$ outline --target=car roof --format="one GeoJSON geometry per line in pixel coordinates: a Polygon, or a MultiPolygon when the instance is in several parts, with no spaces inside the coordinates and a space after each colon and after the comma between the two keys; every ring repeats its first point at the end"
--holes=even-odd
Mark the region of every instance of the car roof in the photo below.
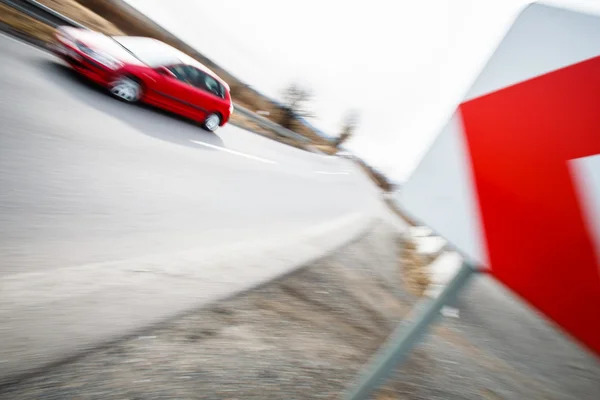
{"type": "Polygon", "coordinates": [[[144,44],[145,45],[151,44],[156,46],[157,50],[164,52],[166,62],[180,63],[196,67],[209,75],[218,81],[230,91],[229,85],[213,71],[200,62],[181,51],[166,43],[154,38],[138,36],[113,36],[114,39],[125,38],[129,41],[136,41],[144,44]]]}
{"type": "Polygon", "coordinates": [[[214,78],[229,88],[228,84],[213,71],[195,59],[182,52],[178,50],[173,48],[178,54],[178,58],[182,63],[193,66],[212,76],[214,78]]]}

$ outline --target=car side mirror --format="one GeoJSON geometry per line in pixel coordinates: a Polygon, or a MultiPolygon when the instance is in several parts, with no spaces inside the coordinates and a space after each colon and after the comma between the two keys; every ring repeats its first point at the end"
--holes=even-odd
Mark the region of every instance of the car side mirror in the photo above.
{"type": "Polygon", "coordinates": [[[176,76],[167,68],[163,66],[156,68],[156,71],[160,74],[165,76],[174,77],[176,76]]]}

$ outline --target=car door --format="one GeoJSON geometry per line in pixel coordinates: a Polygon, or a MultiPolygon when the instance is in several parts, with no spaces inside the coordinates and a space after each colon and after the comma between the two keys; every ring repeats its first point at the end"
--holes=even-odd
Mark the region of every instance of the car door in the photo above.
{"type": "Polygon", "coordinates": [[[224,98],[224,90],[221,84],[208,74],[192,66],[188,66],[188,73],[193,87],[194,98],[189,101],[193,102],[193,107],[197,110],[203,112],[205,116],[209,113],[218,111],[223,108],[224,98]]]}
{"type": "Polygon", "coordinates": [[[190,105],[190,99],[194,97],[192,92],[196,89],[191,84],[187,66],[183,64],[176,64],[174,65],[165,66],[165,73],[161,73],[161,79],[154,86],[157,97],[162,105],[167,109],[171,111],[185,116],[192,117],[192,109],[190,105]]]}

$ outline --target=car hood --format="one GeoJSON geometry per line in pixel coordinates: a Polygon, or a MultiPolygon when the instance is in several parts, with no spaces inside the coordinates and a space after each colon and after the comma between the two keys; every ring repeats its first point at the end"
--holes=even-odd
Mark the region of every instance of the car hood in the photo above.
{"type": "Polygon", "coordinates": [[[80,41],[81,42],[95,51],[113,57],[126,64],[145,65],[123,46],[109,36],[97,32],[68,27],[60,27],[59,32],[74,40],[80,41]]]}

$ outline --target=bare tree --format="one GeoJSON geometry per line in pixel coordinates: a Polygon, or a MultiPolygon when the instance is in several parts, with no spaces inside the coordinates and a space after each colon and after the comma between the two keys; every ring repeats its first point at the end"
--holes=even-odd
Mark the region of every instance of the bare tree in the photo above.
{"type": "Polygon", "coordinates": [[[308,109],[308,104],[313,98],[313,93],[309,88],[302,86],[296,83],[292,83],[282,91],[282,97],[284,106],[291,110],[296,115],[300,117],[310,117],[314,114],[308,109]]]}
{"type": "Polygon", "coordinates": [[[359,120],[359,114],[357,110],[352,109],[347,112],[343,119],[341,129],[339,136],[335,139],[335,146],[339,148],[342,144],[351,138],[355,132],[358,126],[359,120]]]}
{"type": "Polygon", "coordinates": [[[297,118],[302,117],[313,117],[314,115],[309,108],[309,104],[313,98],[313,92],[308,88],[293,82],[281,92],[281,97],[283,101],[282,114],[280,120],[280,124],[286,128],[292,129],[297,118]]]}

